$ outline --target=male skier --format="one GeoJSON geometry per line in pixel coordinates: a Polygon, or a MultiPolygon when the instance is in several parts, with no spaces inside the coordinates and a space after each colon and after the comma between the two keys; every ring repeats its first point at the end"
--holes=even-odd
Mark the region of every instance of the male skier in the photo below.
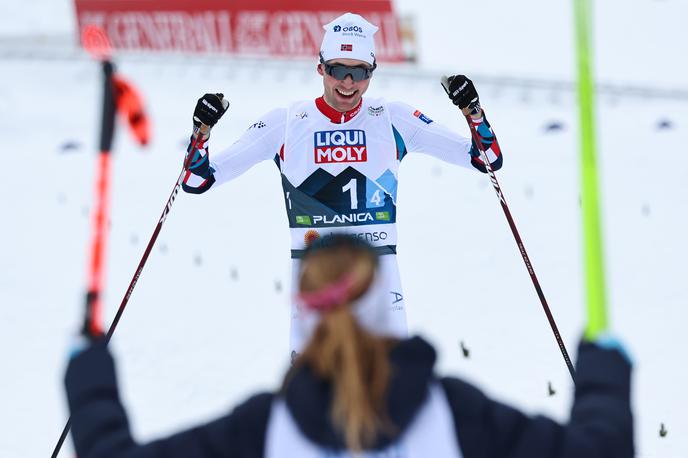
{"type": "MultiPolygon", "coordinates": [[[[385,281],[389,299],[383,333],[401,338],[407,335],[406,315],[396,258],[396,209],[398,166],[407,153],[425,153],[450,163],[486,172],[485,165],[472,141],[434,122],[423,113],[402,102],[387,102],[382,99],[363,98],[376,68],[374,33],[379,29],[357,14],[346,13],[325,26],[317,71],[323,77],[324,94],[314,100],[299,101],[286,108],[277,108],[258,119],[233,145],[211,158],[208,151],[209,128],[215,125],[229,105],[222,94],[206,94],[198,101],[193,118],[195,127],[208,126],[194,149],[183,189],[191,193],[201,193],[239,176],[260,161],[274,160],[280,171],[291,236],[293,274],[297,273],[297,263],[308,243],[321,236],[337,232],[353,233],[371,243],[380,255],[380,271],[385,281]]],[[[502,158],[497,142],[480,106],[477,92],[471,80],[462,75],[449,77],[448,95],[476,127],[493,169],[501,168],[502,158]]],[[[304,346],[304,327],[296,302],[292,299],[290,351],[292,356],[304,346]]],[[[292,280],[292,291],[297,283],[292,280]]]]}

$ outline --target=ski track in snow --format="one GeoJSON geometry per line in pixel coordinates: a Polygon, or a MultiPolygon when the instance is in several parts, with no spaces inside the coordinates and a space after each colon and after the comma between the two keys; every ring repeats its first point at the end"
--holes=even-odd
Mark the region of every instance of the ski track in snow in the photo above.
{"type": "MultiPolygon", "coordinates": [[[[203,197],[179,194],[111,344],[118,360],[122,393],[136,438],[146,441],[219,415],[256,390],[276,388],[287,365],[289,240],[278,171],[270,160],[203,197]]],[[[0,382],[0,457],[45,456],[51,451],[67,416],[61,382],[70,340],[82,310],[100,110],[101,69],[86,58],[63,60],[20,58],[0,59],[0,134],[5,144],[5,192],[0,200],[0,255],[0,355],[4,365],[0,382]],[[61,149],[69,141],[75,148],[61,149]]],[[[476,382],[492,396],[531,412],[566,419],[573,386],[488,177],[419,155],[410,155],[401,166],[399,194],[399,261],[412,331],[426,335],[440,348],[439,372],[459,375],[476,382]],[[463,358],[460,341],[470,349],[470,359],[463,358]],[[547,396],[550,381],[557,395],[547,396]]],[[[635,362],[633,389],[638,457],[677,458],[688,456],[684,409],[688,379],[680,337],[687,317],[684,256],[688,252],[687,183],[688,104],[684,102],[598,97],[598,145],[610,317],[614,330],[626,342],[635,362]],[[665,423],[669,435],[659,438],[660,423],[665,423]],[[672,128],[657,127],[667,118],[672,128]]],[[[232,102],[228,114],[213,131],[210,154],[229,144],[269,109],[320,94],[321,83],[310,61],[264,66],[260,62],[226,60],[226,65],[122,56],[117,68],[144,93],[153,123],[153,143],[146,151],[135,146],[120,123],[114,144],[112,199],[105,302],[109,320],[115,313],[179,172],[194,103],[203,92],[223,91],[232,102]]],[[[573,95],[483,87],[475,81],[506,158],[499,181],[559,328],[572,356],[584,323],[578,186],[577,111],[573,95]],[[554,121],[564,128],[545,130],[554,121]]],[[[468,135],[466,125],[434,80],[393,77],[382,65],[368,94],[411,103],[431,118],[468,135]]],[[[69,439],[60,456],[73,455],[69,439]]],[[[42,2],[28,2],[35,11],[42,2]]]]}

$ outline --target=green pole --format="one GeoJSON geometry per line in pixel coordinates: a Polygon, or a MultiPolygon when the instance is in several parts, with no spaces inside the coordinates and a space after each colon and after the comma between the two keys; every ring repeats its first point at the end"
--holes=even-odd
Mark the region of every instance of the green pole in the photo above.
{"type": "Polygon", "coordinates": [[[594,106],[594,81],[592,67],[592,51],[591,24],[592,14],[591,0],[574,0],[577,66],[577,89],[579,105],[581,166],[581,188],[585,281],[587,312],[587,323],[584,336],[588,340],[593,340],[607,329],[608,325],[606,306],[603,248],[600,217],[598,180],[597,175],[594,106]]]}

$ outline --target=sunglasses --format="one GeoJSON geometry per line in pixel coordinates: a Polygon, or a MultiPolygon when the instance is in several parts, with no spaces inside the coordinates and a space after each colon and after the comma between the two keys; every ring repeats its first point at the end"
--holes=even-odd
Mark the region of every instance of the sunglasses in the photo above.
{"type": "Polygon", "coordinates": [[[338,80],[344,80],[349,74],[353,81],[357,82],[369,79],[376,67],[375,63],[372,67],[362,66],[348,66],[341,64],[329,64],[321,61],[325,72],[330,76],[338,80]]]}

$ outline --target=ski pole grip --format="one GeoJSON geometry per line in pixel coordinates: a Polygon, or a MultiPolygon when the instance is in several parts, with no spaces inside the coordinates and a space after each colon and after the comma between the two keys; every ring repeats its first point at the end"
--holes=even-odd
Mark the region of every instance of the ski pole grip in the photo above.
{"type": "Polygon", "coordinates": [[[447,76],[445,75],[444,74],[441,78],[441,84],[447,94],[449,94],[449,81],[447,76]]]}

